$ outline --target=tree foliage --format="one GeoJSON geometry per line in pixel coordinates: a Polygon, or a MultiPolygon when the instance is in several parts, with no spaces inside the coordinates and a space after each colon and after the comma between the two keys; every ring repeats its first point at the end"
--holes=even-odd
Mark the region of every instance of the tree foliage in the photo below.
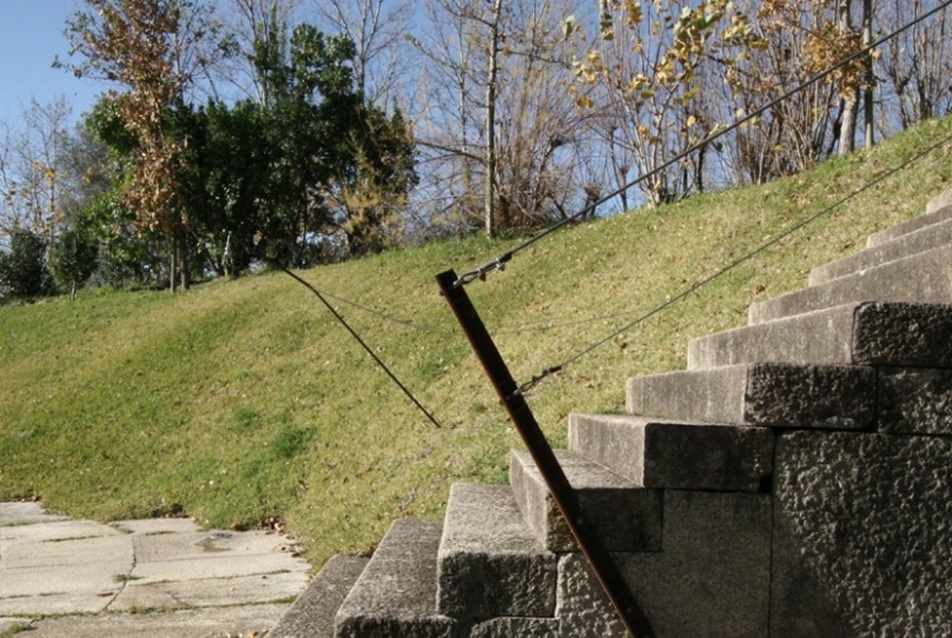
{"type": "Polygon", "coordinates": [[[747,57],[768,45],[754,27],[749,15],[733,2],[715,0],[688,5],[671,1],[645,3],[616,0],[602,0],[597,40],[576,63],[577,86],[573,87],[580,107],[605,109],[598,126],[599,135],[611,149],[619,178],[627,182],[630,172],[649,176],[640,186],[652,204],[669,202],[685,194],[693,187],[703,190],[703,162],[708,149],[700,150],[695,167],[688,164],[662,169],[674,156],[707,137],[718,123],[712,116],[707,85],[714,77],[728,77],[742,68],[747,57]],[[579,87],[590,87],[583,93],[579,87]]]}
{"type": "MultiPolygon", "coordinates": [[[[122,286],[147,285],[242,273],[258,260],[301,266],[378,252],[391,245],[452,233],[524,231],[564,218],[614,192],[609,208],[627,210],[643,202],[662,203],[708,189],[768,180],[800,171],[822,158],[852,149],[861,91],[876,90],[880,133],[887,133],[951,110],[949,12],[941,12],[866,56],[854,56],[863,44],[861,4],[851,0],[694,0],[686,3],[673,0],[511,0],[424,0],[414,19],[406,0],[327,0],[313,13],[324,25],[299,23],[306,0],[84,0],[67,26],[76,74],[113,83],[78,128],[70,131],[67,102],[30,105],[21,133],[0,122],[0,242],[8,247],[15,228],[41,236],[50,268],[63,290],[82,285],[91,261],[99,265],[93,281],[122,286]],[[760,108],[849,56],[857,58],[770,109],[760,108]],[[758,116],[714,143],[705,142],[713,132],[756,110],[758,116]],[[621,188],[646,174],[639,193],[621,188]],[[695,145],[691,155],[673,165],[670,160],[695,145]]],[[[877,33],[888,31],[937,6],[937,0],[874,1],[877,33]]]]}
{"type": "MultiPolygon", "coordinates": [[[[194,76],[181,65],[192,51],[234,51],[228,43],[217,48],[202,40],[222,36],[210,14],[196,19],[197,6],[183,0],[86,0],[91,10],[78,13],[70,28],[75,50],[85,61],[73,68],[79,75],[95,75],[118,83],[128,90],[106,94],[89,116],[89,125],[123,170],[123,179],[110,197],[96,202],[91,211],[107,247],[154,246],[157,238],[165,241],[169,277],[179,270],[183,281],[209,273],[236,275],[261,258],[295,266],[381,250],[414,181],[411,131],[399,112],[389,116],[365,100],[354,84],[352,61],[357,51],[349,35],[327,35],[308,23],[289,28],[276,3],[262,16],[263,3],[250,0],[238,3],[250,12],[256,33],[246,52],[256,97],[227,102],[214,98],[201,105],[187,101],[194,76]],[[183,32],[185,24],[203,26],[196,32],[183,32]],[[139,235],[119,242],[119,236],[139,235]]],[[[107,249],[117,267],[126,261],[107,249]]]]}
{"type": "Polygon", "coordinates": [[[98,250],[98,242],[82,224],[75,223],[63,229],[51,247],[49,262],[49,269],[57,285],[63,290],[69,291],[70,297],[74,301],[79,288],[86,284],[97,268],[98,250]]]}
{"type": "Polygon", "coordinates": [[[49,293],[51,289],[51,284],[45,258],[47,245],[42,236],[37,233],[24,228],[14,228],[9,235],[10,250],[5,253],[0,252],[0,299],[8,298],[30,299],[49,293]]]}

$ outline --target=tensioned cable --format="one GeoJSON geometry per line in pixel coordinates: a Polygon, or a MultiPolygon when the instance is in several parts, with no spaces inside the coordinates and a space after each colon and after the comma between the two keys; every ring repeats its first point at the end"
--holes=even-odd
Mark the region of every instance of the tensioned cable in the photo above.
{"type": "Polygon", "coordinates": [[[323,294],[314,286],[288,269],[278,264],[271,265],[295,280],[314,294],[341,324],[371,357],[376,363],[427,418],[430,422],[438,428],[442,428],[441,424],[435,418],[377,355],[373,351],[368,345],[327,300],[323,294]]]}
{"type": "MultiPolygon", "coordinates": [[[[326,291],[326,289],[322,289],[321,294],[326,298],[333,300],[380,319],[420,333],[443,336],[455,336],[459,334],[458,330],[425,325],[380,311],[361,303],[326,291]]],[[[496,335],[511,335],[542,332],[555,329],[593,323],[619,317],[628,316],[632,312],[617,312],[611,314],[570,321],[554,323],[523,324],[494,331],[496,335]]],[[[271,264],[276,269],[280,270],[279,266],[271,264]]]]}
{"type": "Polygon", "coordinates": [[[620,335],[657,314],[734,269],[741,264],[752,259],[804,227],[814,222],[855,197],[897,173],[943,145],[952,142],[952,134],[926,148],[901,164],[891,169],[817,213],[794,225],[773,239],[734,261],[713,274],[689,287],[663,303],[558,365],[546,369],[516,390],[516,394],[525,394],[545,378],[565,368],[620,335]]]}
{"type": "Polygon", "coordinates": [[[425,326],[412,321],[391,315],[354,301],[323,291],[322,296],[329,298],[357,309],[391,323],[401,325],[407,328],[430,334],[447,335],[455,335],[459,332],[448,329],[435,328],[431,326],[425,326]]]}
{"type": "Polygon", "coordinates": [[[947,1],[848,56],[833,66],[823,71],[726,127],[712,133],[675,157],[665,162],[651,171],[624,185],[565,219],[550,227],[480,268],[462,274],[455,282],[455,286],[466,285],[478,279],[484,279],[487,274],[495,270],[503,270],[513,256],[543,238],[592,212],[598,207],[645,180],[669,168],[713,141],[733,131],[763,114],[777,105],[809,87],[816,84],[844,66],[861,57],[868,54],[876,48],[926,19],[952,5],[952,0],[947,1]]]}

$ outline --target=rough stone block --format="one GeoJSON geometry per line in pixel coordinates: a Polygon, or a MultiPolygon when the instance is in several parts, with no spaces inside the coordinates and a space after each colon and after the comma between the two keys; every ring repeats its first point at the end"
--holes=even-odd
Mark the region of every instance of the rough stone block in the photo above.
{"type": "Polygon", "coordinates": [[[952,637],[952,497],[952,442],[949,438],[868,433],[826,433],[803,431],[784,435],[778,440],[775,488],[774,557],[770,638],[800,638],[830,636],[842,638],[952,637]]]}
{"type": "Polygon", "coordinates": [[[553,618],[496,618],[474,625],[468,638],[561,638],[568,635],[562,633],[562,625],[560,620],[553,618]]]}
{"type": "Polygon", "coordinates": [[[436,610],[436,559],[442,528],[441,522],[403,519],[395,521],[338,611],[336,618],[336,638],[389,638],[393,636],[412,636],[416,638],[456,638],[458,627],[453,619],[439,615],[436,610]]]}
{"type": "MultiPolygon", "coordinates": [[[[770,567],[771,505],[769,494],[665,491],[664,551],[657,553],[613,554],[648,621],[655,638],[764,638],[768,633],[770,567]]],[[[558,615],[562,622],[564,636],[625,637],[626,633],[579,554],[569,554],[560,557],[558,615]]]]}
{"type": "Polygon", "coordinates": [[[692,489],[757,492],[764,481],[772,472],[773,434],[768,428],[654,421],[640,417],[615,415],[573,415],[569,419],[569,449],[611,469],[641,486],[648,488],[692,489]]]}
{"type": "Polygon", "coordinates": [[[952,369],[916,368],[884,368],[879,371],[877,419],[877,429],[884,432],[901,433],[952,435],[952,369]]]}
{"type": "Polygon", "coordinates": [[[862,429],[871,425],[875,409],[875,373],[873,369],[859,366],[804,366],[787,364],[760,363],[699,370],[678,371],[629,379],[627,385],[627,410],[632,414],[687,421],[796,428],[862,429]]]}
{"type": "Polygon", "coordinates": [[[438,585],[438,608],[442,614],[465,620],[481,620],[501,616],[524,617],[554,617],[556,578],[556,556],[542,547],[524,521],[510,487],[472,484],[453,484],[447,508],[445,526],[439,550],[438,585]]]}
{"type": "Polygon", "coordinates": [[[334,638],[335,620],[336,613],[368,562],[367,558],[342,556],[334,556],[324,566],[278,623],[268,633],[269,638],[334,638]]]}
{"type": "Polygon", "coordinates": [[[695,369],[767,361],[800,364],[829,365],[879,365],[883,366],[952,367],[952,348],[947,347],[952,340],[952,306],[946,305],[880,302],[863,302],[844,305],[697,338],[689,341],[688,368],[695,369]]]}
{"type": "MultiPolygon", "coordinates": [[[[555,454],[564,473],[577,495],[581,509],[608,551],[660,551],[662,511],[660,491],[641,488],[605,467],[566,450],[557,450],[555,454]]],[[[526,521],[544,547],[553,552],[577,551],[577,545],[540,472],[530,454],[525,451],[511,451],[510,484],[526,521]]]]}

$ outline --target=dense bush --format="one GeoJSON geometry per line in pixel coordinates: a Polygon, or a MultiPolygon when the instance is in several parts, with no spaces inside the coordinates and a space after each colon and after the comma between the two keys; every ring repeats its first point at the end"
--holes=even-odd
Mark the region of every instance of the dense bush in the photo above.
{"type": "Polygon", "coordinates": [[[68,291],[73,300],[78,289],[85,284],[96,270],[98,263],[98,243],[85,228],[79,225],[72,225],[63,229],[60,235],[51,247],[49,266],[56,283],[61,290],[68,291]]]}
{"type": "Polygon", "coordinates": [[[40,235],[25,229],[17,228],[12,231],[9,238],[10,252],[0,253],[0,298],[33,298],[51,292],[52,285],[45,259],[46,243],[40,235]]]}

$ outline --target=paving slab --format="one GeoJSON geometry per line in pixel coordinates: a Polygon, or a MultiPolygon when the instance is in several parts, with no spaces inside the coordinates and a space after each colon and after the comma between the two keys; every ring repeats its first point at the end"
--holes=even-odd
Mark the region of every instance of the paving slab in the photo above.
{"type": "Polygon", "coordinates": [[[307,584],[309,565],[295,553],[292,538],[262,530],[243,532],[203,530],[189,519],[161,519],[104,524],[86,520],[74,520],[44,511],[38,503],[0,503],[0,632],[28,627],[33,638],[64,636],[137,636],[142,635],[213,636],[261,634],[273,626],[307,584]]]}
{"type": "Polygon", "coordinates": [[[0,527],[16,525],[21,525],[40,522],[49,522],[55,520],[67,520],[68,517],[51,514],[44,510],[41,505],[35,502],[11,502],[7,503],[0,503],[0,527]]]}
{"type": "Polygon", "coordinates": [[[189,610],[179,610],[162,613],[108,614],[85,616],[67,616],[45,619],[27,624],[30,630],[21,635],[31,638],[122,638],[137,637],[214,638],[262,636],[278,621],[287,608],[284,604],[274,605],[253,605],[233,607],[218,607],[189,610]]]}
{"type": "Polygon", "coordinates": [[[148,583],[129,581],[108,608],[112,611],[135,611],[145,609],[220,606],[252,604],[268,601],[280,601],[289,602],[302,592],[307,582],[306,574],[298,572],[283,572],[271,574],[259,574],[226,578],[211,578],[184,582],[168,581],[148,583]]]}

